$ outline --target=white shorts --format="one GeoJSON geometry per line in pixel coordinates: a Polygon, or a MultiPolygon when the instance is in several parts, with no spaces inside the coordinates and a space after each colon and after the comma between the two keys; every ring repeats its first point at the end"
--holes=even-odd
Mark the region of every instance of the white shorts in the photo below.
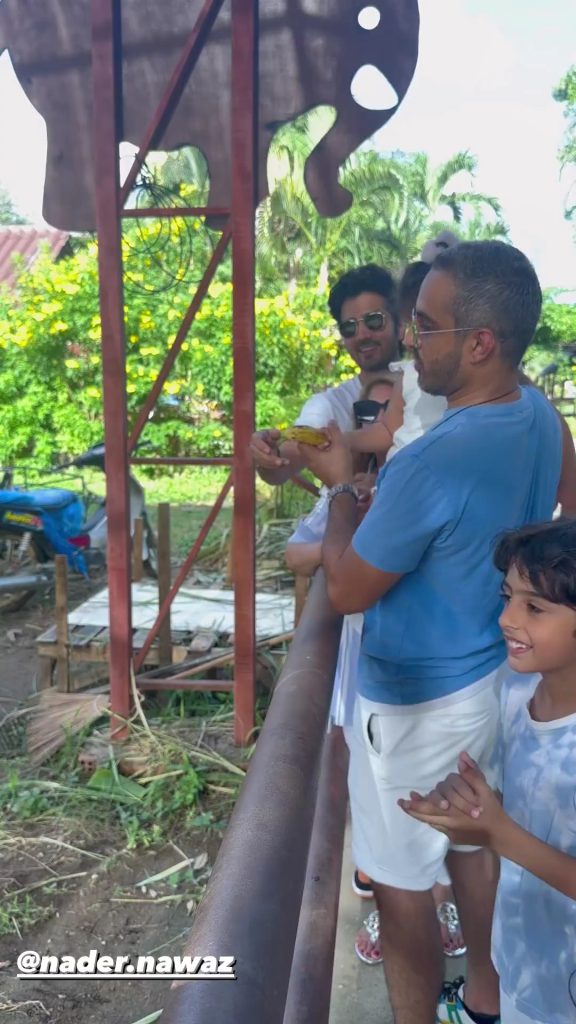
{"type": "MultiPolygon", "coordinates": [[[[450,845],[448,838],[430,827],[409,817],[397,804],[398,798],[408,798],[411,790],[427,793],[451,772],[456,771],[458,755],[465,750],[477,761],[492,786],[500,775],[494,757],[499,725],[499,697],[500,669],[496,671],[451,697],[408,707],[373,703],[361,696],[357,698],[353,729],[347,731],[350,750],[349,776],[348,780],[352,821],[352,853],[356,866],[374,881],[396,888],[421,891],[430,889],[442,874],[442,866],[450,845]]],[[[472,851],[475,847],[455,847],[462,851],[472,851]]]]}
{"type": "Polygon", "coordinates": [[[504,992],[501,987],[500,992],[500,1018],[501,1024],[543,1024],[545,1022],[529,1017],[517,1009],[512,1001],[504,992]]]}

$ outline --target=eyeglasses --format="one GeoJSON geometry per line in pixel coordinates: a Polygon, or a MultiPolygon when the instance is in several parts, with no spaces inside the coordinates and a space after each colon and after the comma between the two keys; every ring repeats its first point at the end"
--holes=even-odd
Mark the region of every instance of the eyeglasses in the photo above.
{"type": "Polygon", "coordinates": [[[381,311],[367,312],[363,317],[355,318],[350,318],[337,324],[342,337],[348,339],[352,338],[357,334],[358,326],[362,321],[369,330],[374,332],[384,329],[388,319],[387,315],[381,311]]]}
{"type": "Polygon", "coordinates": [[[456,328],[449,328],[433,330],[423,330],[419,327],[414,314],[413,315],[411,321],[405,328],[405,335],[411,340],[412,346],[416,351],[420,350],[422,337],[430,335],[434,335],[442,333],[464,333],[480,329],[476,327],[456,328]]]}
{"type": "Polygon", "coordinates": [[[356,423],[360,426],[363,424],[370,424],[374,423],[380,414],[386,410],[389,404],[389,399],[383,402],[379,402],[371,399],[363,399],[353,403],[353,410],[356,423]]]}

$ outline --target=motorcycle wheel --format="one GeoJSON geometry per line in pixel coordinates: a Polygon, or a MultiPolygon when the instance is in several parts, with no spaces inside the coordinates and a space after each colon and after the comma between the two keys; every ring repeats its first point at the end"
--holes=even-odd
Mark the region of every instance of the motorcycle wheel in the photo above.
{"type": "MultiPolygon", "coordinates": [[[[16,576],[26,570],[30,571],[38,567],[38,561],[33,542],[29,539],[22,551],[22,539],[7,531],[0,530],[0,577],[16,576]]],[[[0,590],[0,613],[18,611],[25,605],[36,592],[36,588],[24,590],[18,588],[13,590],[0,590]]]]}

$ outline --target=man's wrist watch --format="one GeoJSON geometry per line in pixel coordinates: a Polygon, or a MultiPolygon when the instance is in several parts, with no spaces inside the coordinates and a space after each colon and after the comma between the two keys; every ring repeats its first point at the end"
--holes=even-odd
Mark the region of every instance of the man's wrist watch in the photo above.
{"type": "Polygon", "coordinates": [[[327,493],[328,503],[330,505],[335,497],[344,493],[351,494],[357,503],[359,500],[359,492],[355,485],[350,483],[339,483],[329,488],[327,493]]]}

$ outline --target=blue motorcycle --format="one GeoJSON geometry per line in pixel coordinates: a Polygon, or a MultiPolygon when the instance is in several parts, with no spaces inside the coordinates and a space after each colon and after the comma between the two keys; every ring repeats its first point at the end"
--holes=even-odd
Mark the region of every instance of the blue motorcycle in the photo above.
{"type": "MultiPolygon", "coordinates": [[[[53,561],[56,554],[65,554],[70,570],[88,577],[88,567],[105,565],[107,533],[106,499],[99,499],[95,511],[86,521],[85,501],[75,491],[59,488],[22,489],[13,487],[13,470],[7,470],[0,482],[0,612],[18,610],[39,589],[49,586],[53,578],[53,561]]],[[[129,486],[131,520],[143,518],[143,566],[150,576],[156,576],[156,539],[147,514],[143,489],[134,476],[130,473],[129,486]]],[[[96,445],[60,469],[79,468],[97,468],[104,472],[105,454],[103,445],[96,445]]]]}

